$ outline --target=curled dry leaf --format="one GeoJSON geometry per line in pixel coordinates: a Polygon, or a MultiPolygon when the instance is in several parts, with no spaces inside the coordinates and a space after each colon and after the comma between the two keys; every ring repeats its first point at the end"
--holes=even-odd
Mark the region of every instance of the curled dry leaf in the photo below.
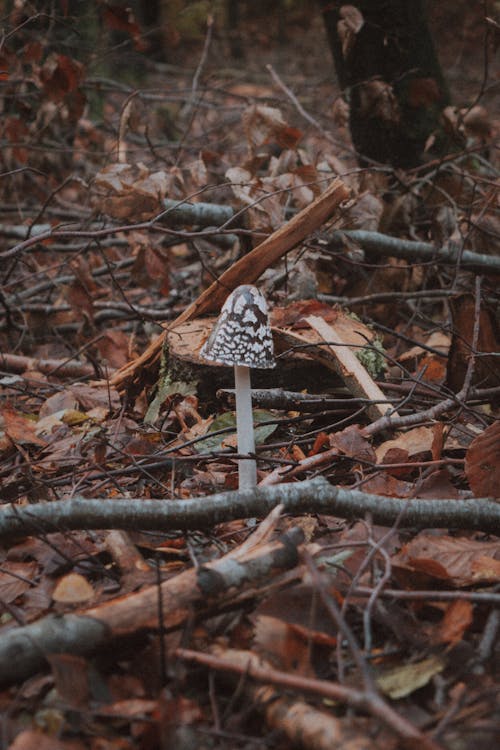
{"type": "Polygon", "coordinates": [[[92,187],[92,202],[95,207],[116,219],[121,220],[131,219],[138,220],[146,220],[160,212],[163,208],[162,201],[167,195],[174,197],[177,193],[177,186],[182,177],[173,169],[169,171],[161,170],[152,173],[142,164],[135,165],[118,163],[114,163],[106,166],[96,174],[92,187]]]}
{"type": "Polygon", "coordinates": [[[467,451],[465,461],[465,471],[471,489],[476,497],[500,497],[500,422],[496,421],[473,440],[467,451]]]}
{"type": "Polygon", "coordinates": [[[362,14],[357,7],[350,5],[342,5],[339,12],[340,18],[337,24],[337,31],[342,47],[342,53],[345,59],[353,47],[356,36],[364,25],[364,19],[362,14]]]}
{"type": "Polygon", "coordinates": [[[284,148],[294,148],[302,137],[302,132],[288,125],[279,109],[262,105],[255,105],[247,108],[242,115],[242,121],[244,129],[251,151],[253,152],[261,146],[267,143],[275,143],[284,148]]]}
{"type": "Polygon", "coordinates": [[[402,458],[402,462],[412,458],[414,461],[417,456],[425,457],[425,454],[434,454],[436,440],[442,430],[442,426],[437,424],[432,427],[418,427],[401,434],[396,438],[383,443],[376,448],[377,463],[389,463],[388,457],[389,451],[399,450],[402,457],[403,453],[407,458],[402,458]]]}

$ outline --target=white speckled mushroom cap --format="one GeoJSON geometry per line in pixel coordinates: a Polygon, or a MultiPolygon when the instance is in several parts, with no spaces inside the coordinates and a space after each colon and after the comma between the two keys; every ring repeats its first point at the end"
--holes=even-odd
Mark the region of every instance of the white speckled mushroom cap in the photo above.
{"type": "Polygon", "coordinates": [[[218,320],[211,334],[200,351],[200,356],[205,360],[233,366],[240,365],[256,368],[275,368],[273,341],[269,324],[267,303],[261,292],[253,285],[241,285],[234,290],[225,301],[218,320]]]}

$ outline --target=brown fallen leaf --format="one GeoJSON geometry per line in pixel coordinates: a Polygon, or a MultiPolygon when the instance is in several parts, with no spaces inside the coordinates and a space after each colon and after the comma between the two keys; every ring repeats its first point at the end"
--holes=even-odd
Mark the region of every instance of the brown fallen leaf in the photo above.
{"type": "Polygon", "coordinates": [[[465,472],[471,489],[476,497],[500,497],[500,420],[491,425],[473,440],[467,451],[465,459],[465,472]]]}
{"type": "Polygon", "coordinates": [[[100,355],[112,369],[116,369],[124,365],[129,359],[131,355],[130,346],[130,337],[123,331],[116,329],[110,329],[101,335],[96,343],[96,347],[100,355]]]}
{"type": "Polygon", "coordinates": [[[376,448],[377,463],[388,463],[387,458],[388,452],[392,449],[399,449],[405,452],[407,456],[406,460],[410,458],[414,459],[417,456],[432,453],[432,448],[435,437],[434,432],[434,427],[417,427],[399,435],[394,439],[385,442],[376,448]]]}
{"type": "Polygon", "coordinates": [[[494,558],[489,556],[481,556],[472,562],[471,569],[473,577],[482,582],[489,581],[493,583],[500,581],[500,560],[494,558]]]}
{"type": "Polygon", "coordinates": [[[443,619],[437,628],[436,639],[438,643],[446,643],[451,645],[455,645],[462,639],[464,634],[472,623],[473,617],[473,606],[470,601],[459,599],[450,603],[447,607],[443,619]]]}
{"type": "Polygon", "coordinates": [[[279,109],[263,105],[251,105],[242,114],[242,122],[245,133],[250,149],[253,150],[266,143],[275,142],[283,148],[294,148],[303,136],[302,132],[288,125],[279,109]]]}
{"type": "Polygon", "coordinates": [[[29,590],[31,586],[30,581],[34,582],[35,577],[38,571],[38,565],[34,562],[17,562],[8,560],[2,563],[2,569],[0,573],[0,598],[2,602],[10,603],[29,590]]]}
{"type": "Polygon", "coordinates": [[[75,573],[70,573],[59,580],[53,592],[52,597],[53,600],[60,603],[71,604],[88,601],[94,597],[94,591],[92,587],[84,577],[75,573]]]}
{"type": "Polygon", "coordinates": [[[430,578],[445,581],[447,585],[457,587],[472,585],[480,582],[490,583],[500,581],[497,571],[492,571],[491,566],[482,566],[477,562],[486,557],[497,561],[500,557],[500,545],[498,541],[478,541],[464,537],[432,536],[424,532],[419,534],[391,558],[392,567],[398,579],[405,585],[411,588],[428,587],[430,578]]]}
{"type": "MultiPolygon", "coordinates": [[[[475,300],[473,294],[463,294],[449,301],[453,324],[453,334],[448,361],[446,385],[455,393],[462,388],[471,353],[475,315],[475,300]]],[[[493,310],[490,306],[482,305],[479,318],[479,334],[477,344],[477,351],[481,356],[475,358],[474,370],[472,384],[482,388],[496,387],[500,385],[500,370],[498,366],[498,353],[500,353],[500,330],[493,310]]]]}
{"type": "Polygon", "coordinates": [[[426,685],[433,677],[444,669],[445,663],[442,657],[435,655],[422,661],[411,664],[404,664],[384,673],[377,678],[377,684],[383,693],[394,699],[402,698],[410,694],[416,690],[426,685]]]}
{"type": "Polygon", "coordinates": [[[9,745],[9,750],[84,750],[85,746],[83,743],[77,740],[66,740],[58,739],[39,730],[27,729],[18,734],[12,744],[9,745]]]}
{"type": "Polygon", "coordinates": [[[3,418],[5,434],[15,443],[21,445],[29,445],[46,446],[46,441],[36,434],[36,422],[23,415],[7,404],[0,413],[3,418]]]}

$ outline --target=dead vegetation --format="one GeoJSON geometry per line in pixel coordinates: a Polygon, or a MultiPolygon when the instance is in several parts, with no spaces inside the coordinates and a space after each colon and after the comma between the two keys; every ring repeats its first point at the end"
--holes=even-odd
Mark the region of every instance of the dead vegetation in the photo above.
{"type": "MultiPolygon", "coordinates": [[[[463,749],[493,746],[498,724],[498,657],[500,556],[499,295],[498,126],[488,85],[493,71],[467,71],[467,90],[443,116],[465,141],[462,152],[405,172],[382,165],[359,169],[346,126],[345,106],[318,43],[321,26],[291,27],[284,47],[264,28],[247,66],[223,64],[227,41],[217,14],[200,43],[177,47],[181,65],[148,61],[141,24],[110,5],[100,19],[100,44],[69,51],[58,35],[74,21],[19,5],[7,18],[1,51],[2,149],[0,244],[0,465],[1,747],[24,750],[286,747],[364,749],[409,747],[463,749]],[[239,492],[233,384],[230,367],[208,367],[198,354],[227,295],[240,284],[256,283],[268,298],[277,367],[252,374],[258,488],[239,492]],[[101,73],[97,64],[116,43],[123,70],[101,73]],[[124,42],[143,61],[137,73],[122,56],[124,42]],[[310,54],[303,74],[296,56],[307,46],[310,54]],[[279,64],[283,53],[295,57],[288,70],[279,64]]],[[[481,36],[463,42],[479,50],[481,36]]]]}

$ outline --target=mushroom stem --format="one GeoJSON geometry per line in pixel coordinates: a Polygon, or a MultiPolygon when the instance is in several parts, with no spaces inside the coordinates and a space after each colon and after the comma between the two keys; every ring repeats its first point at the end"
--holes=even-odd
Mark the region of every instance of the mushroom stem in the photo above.
{"type": "MultiPolygon", "coordinates": [[[[255,454],[255,447],[251,393],[250,367],[241,365],[234,365],[237,434],[238,452],[242,454],[255,454]]],[[[239,490],[255,488],[257,481],[256,460],[252,459],[239,459],[239,490]]]]}

